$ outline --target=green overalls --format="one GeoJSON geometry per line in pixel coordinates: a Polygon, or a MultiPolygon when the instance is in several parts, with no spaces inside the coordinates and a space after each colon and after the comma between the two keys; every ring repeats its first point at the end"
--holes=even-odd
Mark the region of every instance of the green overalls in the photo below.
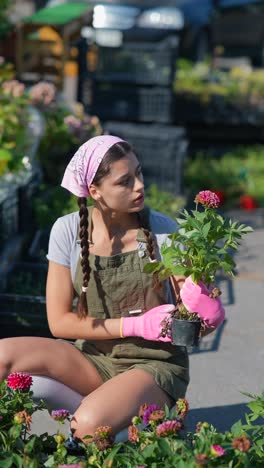
{"type": "MultiPolygon", "coordinates": [[[[150,309],[166,302],[164,284],[158,290],[154,289],[152,275],[143,272],[144,265],[149,262],[146,250],[146,241],[143,231],[139,228],[137,238],[140,246],[137,250],[118,254],[108,257],[89,254],[89,262],[91,270],[87,294],[89,316],[99,318],[116,318],[140,315],[150,309]]],[[[136,368],[142,369],[153,375],[157,384],[171,396],[172,405],[179,397],[184,397],[189,380],[188,354],[185,347],[174,346],[169,343],[145,340],[142,338],[132,337],[107,340],[77,340],[75,344],[94,365],[104,381],[105,381],[124,371],[136,368]]],[[[76,270],[74,285],[76,293],[80,295],[83,282],[82,266],[79,258],[76,270]]],[[[89,207],[88,227],[90,240],[92,229],[92,207],[89,207]]],[[[141,217],[146,213],[144,209],[141,217]]]]}

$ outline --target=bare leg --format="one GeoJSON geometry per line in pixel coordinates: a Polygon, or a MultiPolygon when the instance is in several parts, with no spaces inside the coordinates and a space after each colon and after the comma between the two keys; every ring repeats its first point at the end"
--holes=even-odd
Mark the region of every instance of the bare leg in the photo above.
{"type": "Polygon", "coordinates": [[[10,372],[28,372],[33,375],[43,375],[57,380],[63,383],[82,395],[86,395],[98,388],[103,383],[102,379],[92,363],[87,360],[78,349],[68,342],[46,338],[24,337],[19,337],[15,338],[0,339],[0,381],[6,378],[10,372]]]}
{"type": "Polygon", "coordinates": [[[156,383],[154,377],[146,371],[139,369],[134,369],[120,374],[109,380],[102,385],[84,399],[74,415],[71,424],[75,437],[82,438],[86,435],[92,435],[97,427],[101,425],[108,425],[112,427],[114,435],[121,430],[131,424],[131,420],[138,412],[140,405],[144,403],[151,404],[156,404],[162,407],[165,403],[170,407],[171,403],[167,393],[160,388],[156,383]]]}

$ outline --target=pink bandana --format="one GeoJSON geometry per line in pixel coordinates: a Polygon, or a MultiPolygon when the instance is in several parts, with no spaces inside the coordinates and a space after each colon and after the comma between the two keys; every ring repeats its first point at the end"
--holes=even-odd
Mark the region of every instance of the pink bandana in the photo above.
{"type": "Polygon", "coordinates": [[[74,155],[66,168],[61,185],[78,197],[90,197],[89,188],[94,178],[100,164],[107,151],[115,144],[119,142],[125,141],[118,137],[109,135],[100,135],[92,138],[83,144],[74,155]]]}

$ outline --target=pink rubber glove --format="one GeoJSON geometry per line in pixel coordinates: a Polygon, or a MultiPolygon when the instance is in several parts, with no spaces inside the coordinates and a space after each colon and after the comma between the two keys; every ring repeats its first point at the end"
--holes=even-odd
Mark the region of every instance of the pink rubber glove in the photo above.
{"type": "Polygon", "coordinates": [[[217,328],[223,321],[225,317],[225,311],[219,298],[220,297],[214,298],[209,297],[210,292],[206,286],[201,282],[198,284],[194,283],[190,275],[185,281],[182,288],[180,292],[180,296],[184,305],[190,312],[197,313],[204,322],[205,326],[211,328],[217,328]]]}
{"type": "Polygon", "coordinates": [[[169,317],[170,313],[175,310],[175,306],[172,304],[164,304],[151,309],[142,315],[137,317],[125,317],[121,319],[121,337],[141,337],[147,340],[156,341],[171,342],[171,338],[167,337],[163,337],[159,336],[162,328],[161,323],[165,318],[169,317]]]}

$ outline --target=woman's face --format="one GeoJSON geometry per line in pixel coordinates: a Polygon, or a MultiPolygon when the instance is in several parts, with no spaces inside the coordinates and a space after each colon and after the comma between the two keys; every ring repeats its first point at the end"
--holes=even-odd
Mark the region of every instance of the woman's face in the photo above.
{"type": "Polygon", "coordinates": [[[144,206],[144,189],[143,176],[141,171],[141,167],[134,153],[130,152],[128,155],[117,161],[111,164],[110,173],[102,179],[99,186],[91,185],[90,192],[94,199],[106,207],[114,211],[130,213],[142,210],[144,206]]]}

